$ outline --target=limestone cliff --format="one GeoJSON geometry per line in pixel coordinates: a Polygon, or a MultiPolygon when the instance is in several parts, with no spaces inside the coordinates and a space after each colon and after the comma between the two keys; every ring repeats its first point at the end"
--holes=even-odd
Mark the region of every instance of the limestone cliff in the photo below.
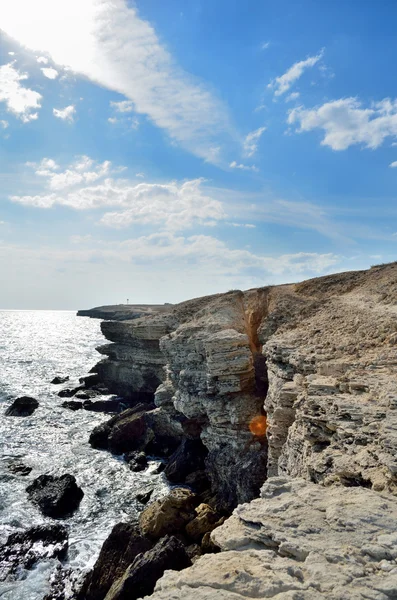
{"type": "Polygon", "coordinates": [[[172,421],[176,417],[191,437],[199,437],[207,449],[206,468],[220,506],[228,509],[257,497],[267,477],[272,477],[262,489],[262,499],[237,508],[233,516],[211,536],[225,552],[199,559],[192,568],[177,574],[165,575],[156,588],[155,598],[183,598],[210,598],[216,589],[217,598],[264,597],[291,598],[371,598],[375,600],[397,597],[397,539],[392,533],[391,519],[397,514],[396,486],[397,480],[397,263],[364,271],[333,275],[301,283],[211,296],[182,303],[162,313],[120,323],[103,322],[103,333],[113,343],[100,349],[107,357],[99,366],[99,372],[109,388],[131,396],[145,394],[172,421]],[[267,438],[251,426],[260,415],[267,415],[267,438]],[[264,582],[263,569],[269,574],[264,582]]]}

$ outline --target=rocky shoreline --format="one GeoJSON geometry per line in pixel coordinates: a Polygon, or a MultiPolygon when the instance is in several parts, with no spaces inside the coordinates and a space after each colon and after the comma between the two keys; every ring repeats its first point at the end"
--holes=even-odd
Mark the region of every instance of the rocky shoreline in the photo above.
{"type": "MultiPolygon", "coordinates": [[[[141,494],[142,511],[138,522],[116,524],[78,595],[79,600],[118,600],[148,597],[158,600],[268,598],[299,600],[329,599],[384,600],[397,597],[397,536],[394,525],[397,514],[397,263],[358,272],[341,273],[301,283],[219,294],[137,314],[131,306],[130,319],[104,320],[100,326],[109,343],[97,349],[103,355],[89,381],[83,380],[82,385],[115,394],[110,418],[91,431],[90,446],[122,456],[132,471],[147,469],[147,458],[155,457],[172,489],[166,497],[152,502],[150,489],[141,494]]],[[[89,394],[87,399],[67,400],[70,408],[91,410],[97,400],[89,394]]],[[[83,393],[87,390],[71,390],[70,398],[83,393]]]]}

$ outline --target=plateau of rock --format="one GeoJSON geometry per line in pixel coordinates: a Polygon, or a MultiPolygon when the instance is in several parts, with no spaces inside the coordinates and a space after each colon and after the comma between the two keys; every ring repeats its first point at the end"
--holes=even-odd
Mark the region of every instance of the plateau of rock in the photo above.
{"type": "MultiPolygon", "coordinates": [[[[336,274],[300,283],[238,291],[196,299],[120,321],[104,320],[101,329],[110,343],[98,349],[105,358],[95,367],[102,385],[137,406],[112,418],[93,434],[94,444],[120,454],[132,451],[152,453],[168,461],[165,472],[171,482],[192,489],[197,499],[183,511],[183,541],[192,554],[194,544],[199,548],[190,567],[180,571],[169,570],[159,579],[151,598],[176,600],[273,598],[296,600],[329,599],[382,600],[397,598],[397,370],[397,262],[365,271],[336,274]],[[199,556],[211,545],[218,553],[199,556]]],[[[149,504],[140,518],[141,534],[149,539],[176,532],[162,525],[158,512],[171,511],[172,500],[163,505],[149,504]]],[[[135,558],[113,588],[118,599],[137,575],[131,565],[142,564],[135,558]]]]}

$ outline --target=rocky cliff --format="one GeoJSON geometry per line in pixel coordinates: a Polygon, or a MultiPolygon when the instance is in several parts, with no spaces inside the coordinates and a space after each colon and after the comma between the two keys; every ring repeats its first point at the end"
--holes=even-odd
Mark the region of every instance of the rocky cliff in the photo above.
{"type": "Polygon", "coordinates": [[[154,598],[197,598],[211,598],[216,589],[217,598],[369,598],[380,600],[397,597],[397,539],[391,526],[397,512],[396,488],[397,478],[397,263],[364,271],[333,275],[301,283],[223,294],[185,302],[164,312],[125,322],[104,322],[101,329],[112,343],[99,349],[107,358],[98,365],[100,376],[111,390],[140,399],[155,400],[157,419],[178,425],[180,438],[199,439],[206,449],[205,466],[218,507],[229,510],[242,503],[227,522],[211,536],[224,552],[199,559],[193,567],[177,574],[166,574],[157,585],[154,598]]]}

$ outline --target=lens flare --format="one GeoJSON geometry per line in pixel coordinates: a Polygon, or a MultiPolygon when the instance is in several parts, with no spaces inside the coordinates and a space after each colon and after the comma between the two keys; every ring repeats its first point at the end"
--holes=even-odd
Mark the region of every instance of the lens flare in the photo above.
{"type": "Polygon", "coordinates": [[[266,416],[262,415],[260,415],[255,417],[250,421],[249,428],[252,434],[258,436],[263,436],[266,434],[267,426],[267,421],[266,416]]]}

